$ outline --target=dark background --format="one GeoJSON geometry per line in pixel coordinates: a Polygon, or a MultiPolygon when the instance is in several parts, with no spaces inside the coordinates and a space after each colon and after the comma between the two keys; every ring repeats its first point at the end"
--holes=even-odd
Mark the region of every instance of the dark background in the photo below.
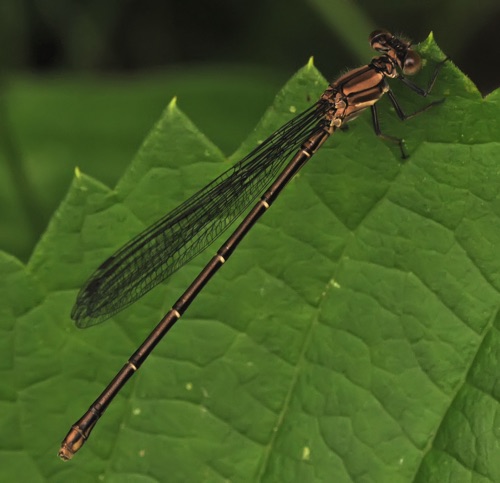
{"type": "Polygon", "coordinates": [[[0,22],[2,36],[1,63],[5,70],[104,72],[130,72],[181,64],[234,62],[265,65],[287,73],[297,69],[311,54],[326,73],[334,76],[340,65],[359,62],[368,29],[383,27],[417,40],[425,38],[432,29],[439,44],[474,81],[485,94],[498,85],[499,72],[497,31],[500,23],[500,3],[496,0],[401,1],[343,0],[255,0],[251,2],[231,0],[194,1],[190,0],[109,0],[105,1],[47,0],[3,1],[0,22]]]}
{"type": "Polygon", "coordinates": [[[158,1],[148,0],[0,0],[0,244],[1,248],[27,261],[36,242],[68,188],[75,166],[112,187],[130,161],[142,140],[172,96],[179,95],[179,106],[212,141],[228,154],[233,152],[254,126],[283,83],[314,54],[314,63],[329,80],[344,69],[366,63],[372,55],[367,42],[368,34],[375,28],[386,28],[419,42],[433,30],[437,42],[458,67],[486,94],[499,86],[500,70],[497,30],[500,24],[500,2],[496,0],[397,1],[303,0],[246,1],[228,0],[195,1],[185,0],[158,1]]]}

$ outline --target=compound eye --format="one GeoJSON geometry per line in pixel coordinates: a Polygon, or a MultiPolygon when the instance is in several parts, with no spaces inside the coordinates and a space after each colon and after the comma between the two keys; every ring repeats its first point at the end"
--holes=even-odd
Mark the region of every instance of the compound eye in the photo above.
{"type": "Polygon", "coordinates": [[[420,56],[416,52],[409,50],[404,60],[402,69],[404,74],[409,75],[414,75],[420,70],[422,65],[420,56]]]}
{"type": "Polygon", "coordinates": [[[389,31],[383,29],[379,29],[372,32],[369,37],[369,41],[371,46],[374,50],[381,51],[387,51],[387,44],[388,40],[393,36],[389,31]]]}

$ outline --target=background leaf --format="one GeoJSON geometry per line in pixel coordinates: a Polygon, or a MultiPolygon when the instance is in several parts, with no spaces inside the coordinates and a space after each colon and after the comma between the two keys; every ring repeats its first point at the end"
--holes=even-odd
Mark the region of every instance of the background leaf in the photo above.
{"type": "Polygon", "coordinates": [[[39,237],[66,192],[75,166],[110,186],[114,186],[167,102],[174,96],[178,96],[184,109],[193,113],[198,126],[226,152],[232,152],[241,142],[273,98],[280,84],[270,72],[260,69],[201,66],[176,72],[150,74],[137,77],[110,76],[98,79],[66,75],[40,78],[15,76],[4,89],[4,111],[0,101],[0,200],[2,207],[0,214],[0,247],[24,261],[28,260],[39,237]],[[234,109],[234,100],[238,98],[238,113],[234,109]]]}
{"type": "MultiPolygon", "coordinates": [[[[337,133],[290,185],[180,322],[113,403],[80,453],[70,463],[62,464],[55,456],[61,439],[209,258],[206,252],[128,310],[99,326],[79,332],[68,320],[78,287],[99,263],[135,233],[180,202],[229,166],[222,155],[171,102],[114,191],[79,172],[26,267],[9,255],[1,255],[0,319],[3,331],[1,369],[2,475],[6,481],[229,481],[426,481],[494,481],[500,479],[498,410],[499,336],[499,208],[499,90],[482,99],[469,80],[449,63],[438,80],[433,98],[446,97],[446,103],[404,124],[392,116],[386,100],[381,102],[382,127],[385,133],[406,137],[411,158],[402,164],[397,149],[374,138],[368,114],[360,117],[349,131],[337,133]]],[[[317,98],[327,82],[309,65],[288,82],[236,158],[317,98]]],[[[430,40],[421,47],[428,64],[416,81],[424,86],[441,54],[430,40]]],[[[395,91],[408,112],[425,102],[395,85],[395,91]]]]}

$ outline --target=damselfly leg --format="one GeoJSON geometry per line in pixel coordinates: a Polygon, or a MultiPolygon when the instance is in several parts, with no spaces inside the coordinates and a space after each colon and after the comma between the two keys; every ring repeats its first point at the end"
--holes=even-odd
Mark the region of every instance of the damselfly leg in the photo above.
{"type": "MultiPolygon", "coordinates": [[[[403,121],[410,119],[444,102],[444,99],[439,99],[428,103],[410,114],[406,114],[400,104],[397,98],[388,85],[387,95],[399,118],[403,121]]],[[[371,106],[372,121],[374,130],[377,136],[398,146],[400,150],[402,159],[406,159],[409,157],[405,145],[404,139],[395,137],[384,133],[381,131],[378,113],[376,103],[371,106]]],[[[448,58],[445,58],[436,65],[433,73],[425,90],[401,74],[397,78],[414,92],[422,97],[426,97],[431,93],[438,75],[448,58]]]]}

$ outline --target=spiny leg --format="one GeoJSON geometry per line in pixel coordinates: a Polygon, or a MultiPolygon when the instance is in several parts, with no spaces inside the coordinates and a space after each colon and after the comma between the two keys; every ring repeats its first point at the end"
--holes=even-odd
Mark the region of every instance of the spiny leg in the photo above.
{"type": "Polygon", "coordinates": [[[446,58],[438,63],[435,68],[432,76],[430,80],[426,89],[422,88],[411,81],[403,75],[399,75],[398,79],[402,81],[403,83],[420,96],[425,97],[431,92],[434,86],[436,80],[441,70],[444,65],[449,59],[447,56],[446,58]]]}
{"type": "MultiPolygon", "coordinates": [[[[403,121],[405,121],[431,108],[444,102],[444,99],[440,99],[432,102],[409,114],[404,112],[392,90],[388,89],[386,92],[399,118],[403,121]]],[[[409,157],[406,151],[405,144],[403,139],[381,133],[380,124],[378,118],[378,114],[375,105],[371,106],[373,126],[377,136],[398,145],[403,159],[407,159],[409,157]]],[[[432,76],[426,89],[423,89],[403,76],[398,77],[402,82],[420,96],[425,97],[431,92],[440,71],[448,58],[445,59],[437,64],[432,76]]]]}
{"type": "MultiPolygon", "coordinates": [[[[435,69],[426,89],[423,89],[402,75],[397,78],[401,81],[414,92],[423,97],[427,97],[432,90],[439,73],[444,65],[449,59],[445,58],[436,65],[435,69]]],[[[432,102],[409,114],[405,114],[393,92],[390,89],[387,93],[390,100],[396,111],[399,118],[404,121],[413,117],[431,108],[444,102],[444,99],[440,99],[432,102]]]]}
{"type": "Polygon", "coordinates": [[[406,159],[409,157],[406,151],[405,145],[403,139],[388,135],[381,132],[376,105],[371,106],[372,119],[373,127],[376,135],[381,138],[385,140],[393,143],[398,145],[401,152],[402,159],[406,159]]]}

